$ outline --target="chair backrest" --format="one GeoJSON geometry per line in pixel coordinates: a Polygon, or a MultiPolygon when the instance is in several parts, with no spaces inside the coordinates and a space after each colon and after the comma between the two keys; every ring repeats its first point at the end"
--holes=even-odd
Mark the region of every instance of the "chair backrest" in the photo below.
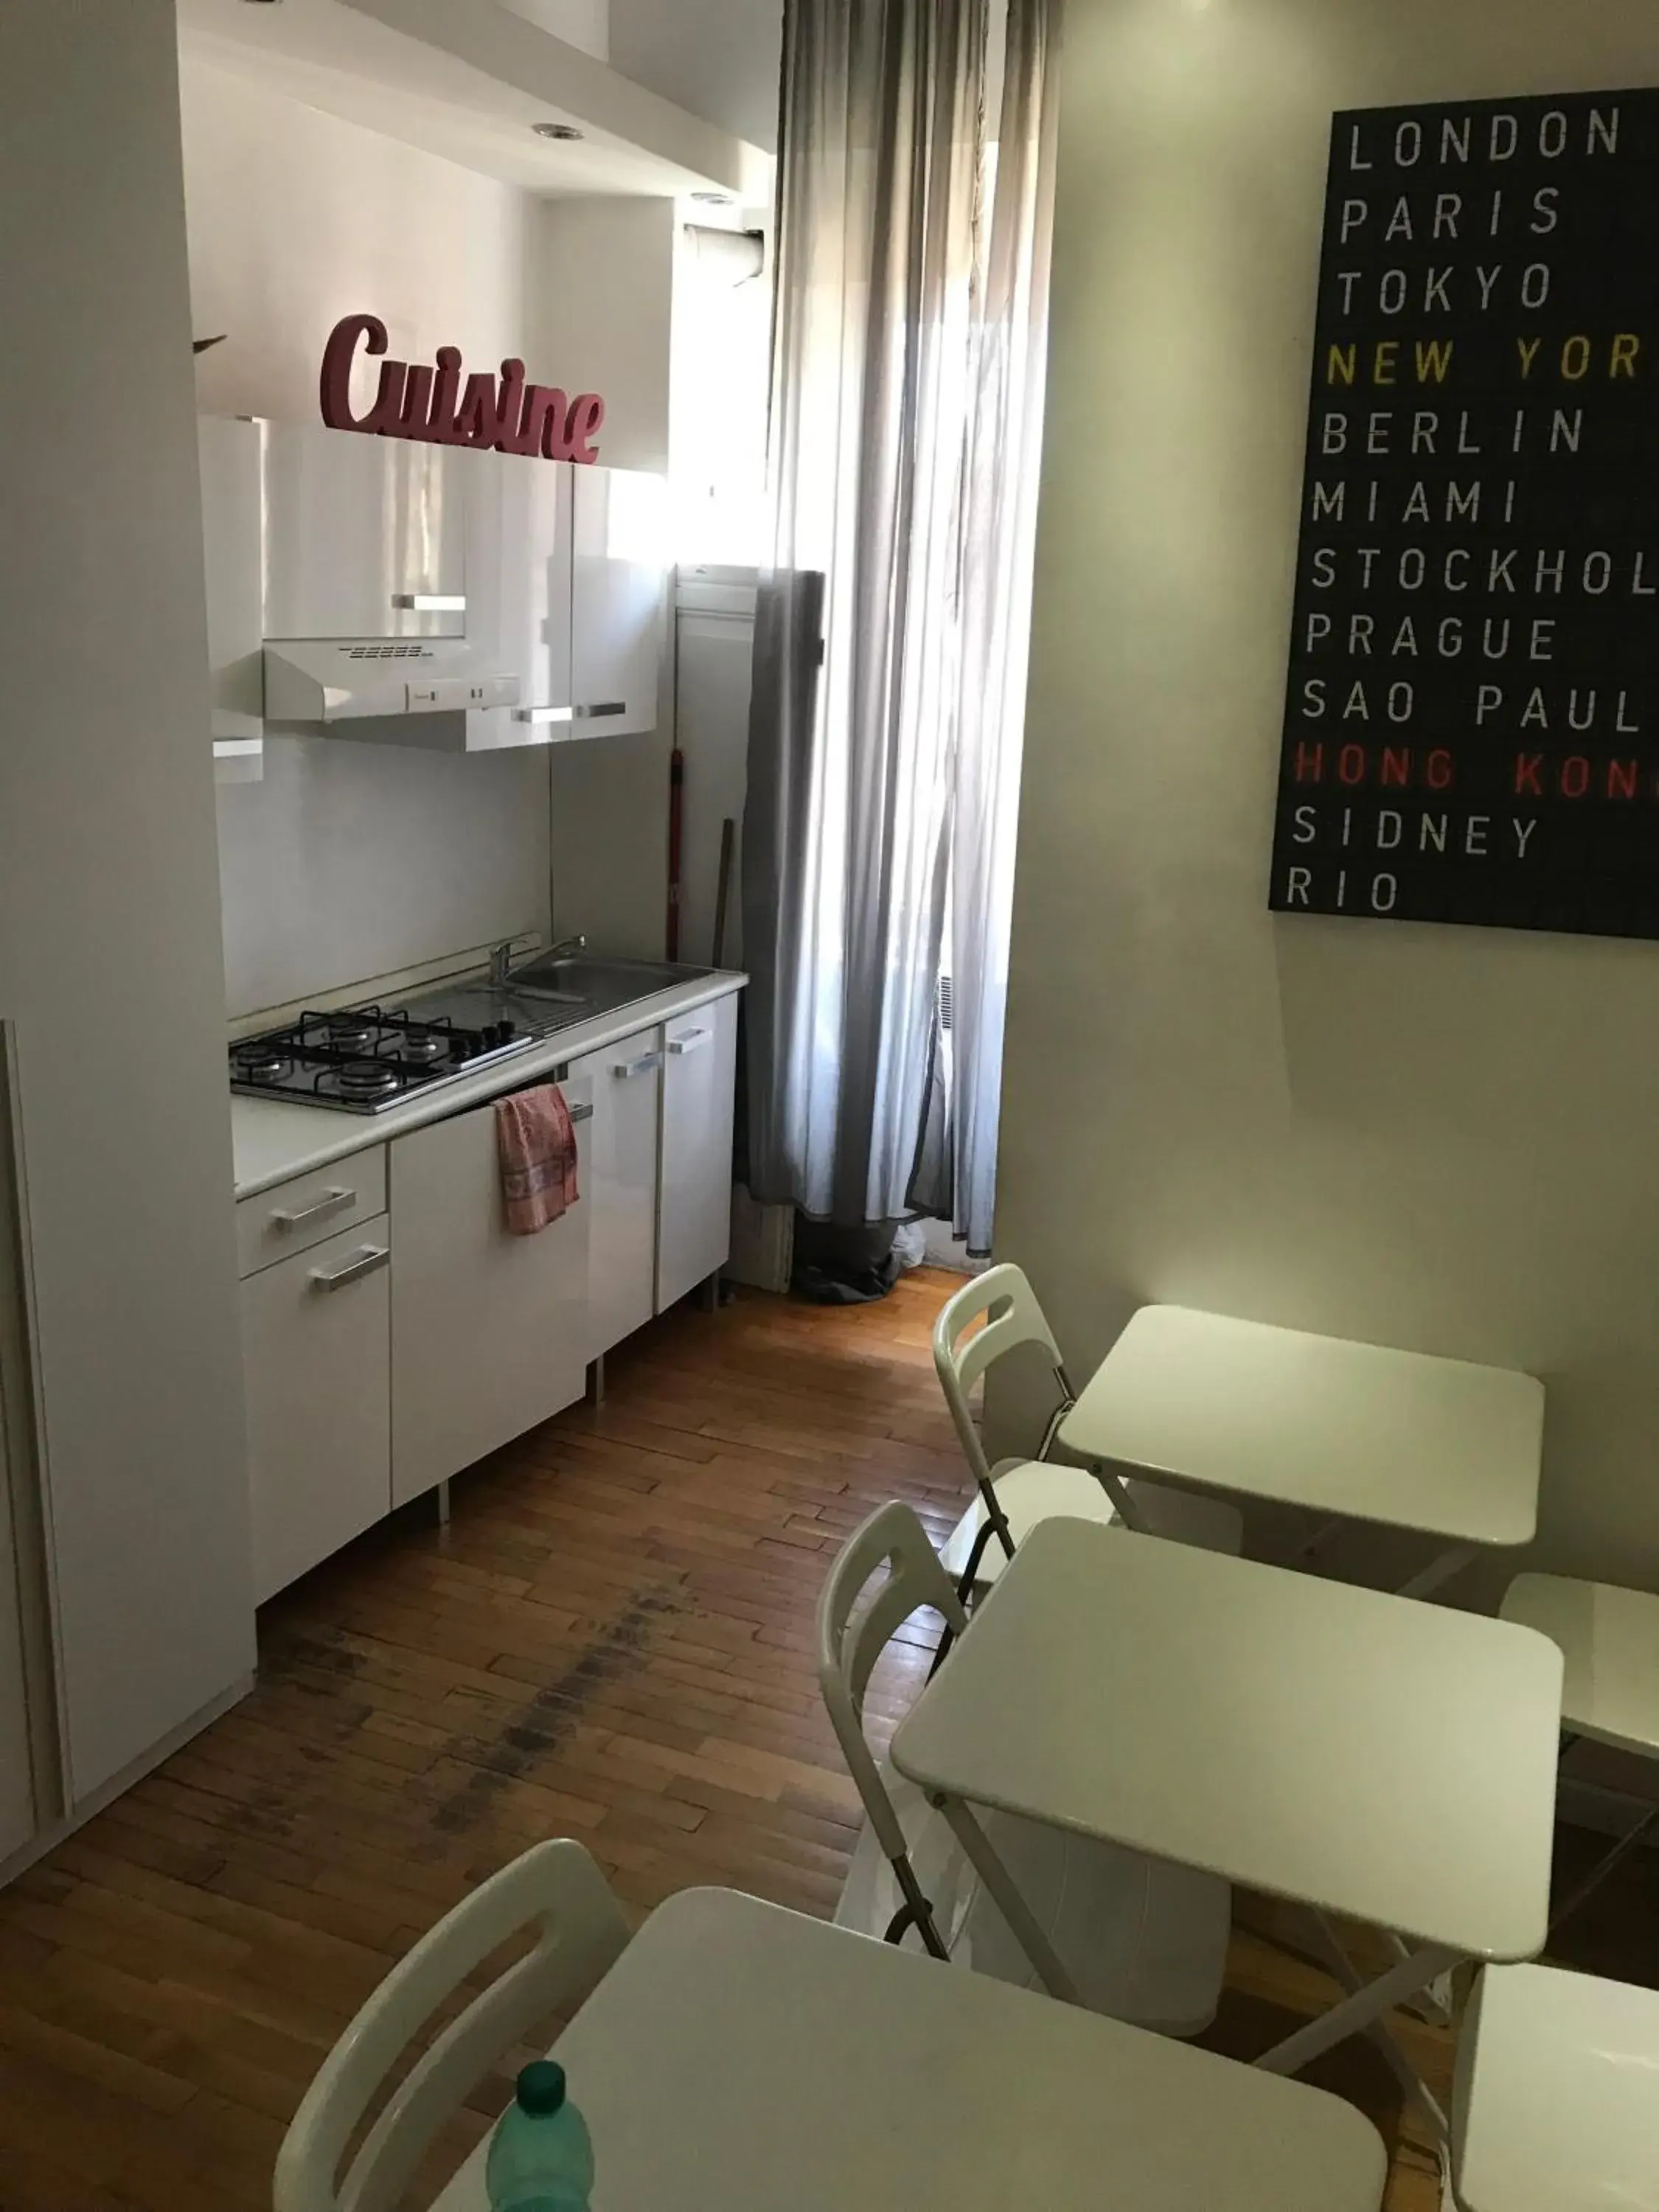
{"type": "MultiPolygon", "coordinates": [[[[935,1366],[958,1437],[976,1481],[985,1489],[990,1486],[991,1471],[969,1404],[969,1391],[994,1361],[1023,1344],[1037,1345],[1048,1356],[1063,1396],[1062,1412],[1075,1399],[1059,1348],[1026,1276],[1018,1266],[1004,1262],[973,1279],[945,1304],[933,1325],[933,1348],[935,1366]],[[967,1332],[982,1317],[986,1325],[970,1336],[967,1332]]],[[[1060,1415],[1050,1425],[1050,1437],[1060,1415]]]]}
{"type": "Polygon", "coordinates": [[[388,1975],[348,2027],[313,2081],[281,2147],[275,2172],[274,2212],[393,2212],[434,2138],[476,2085],[549,2012],[567,2008],[603,1975],[628,1942],[628,1925],[602,1872],[579,1843],[558,1839],[538,1845],[483,1883],[425,1936],[388,1975]],[[538,1941],[441,2033],[395,2089],[342,2181],[337,2172],[351,2136],[405,2048],[440,2007],[499,1946],[533,1926],[538,1941]]]}
{"type": "Polygon", "coordinates": [[[967,1628],[966,1612],[915,1512],[896,1501],[871,1514],[842,1547],[820,1595],[815,1620],[820,1691],[842,1752],[884,1854],[896,1865],[906,1859],[907,1840],[864,1732],[862,1717],[866,1693],[875,1663],[899,1627],[920,1607],[939,1610],[955,1634],[967,1628]],[[889,1577],[863,1607],[859,1605],[873,1576],[884,1565],[889,1577]]]}

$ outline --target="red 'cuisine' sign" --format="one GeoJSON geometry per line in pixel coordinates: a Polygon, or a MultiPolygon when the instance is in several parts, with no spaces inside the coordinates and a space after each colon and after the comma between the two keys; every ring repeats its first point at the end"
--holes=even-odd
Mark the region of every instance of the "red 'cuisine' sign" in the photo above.
{"type": "Polygon", "coordinates": [[[447,345],[438,349],[435,367],[384,360],[375,398],[365,415],[354,413],[350,393],[351,374],[359,348],[375,358],[386,355],[389,341],[386,325],[372,314],[343,318],[331,332],[324,354],[319,386],[322,420],[331,428],[592,465],[599,459],[595,439],[605,418],[605,401],[595,392],[568,398],[562,389],[526,383],[524,362],[513,357],[502,362],[500,379],[486,372],[463,375],[460,349],[447,345]]]}

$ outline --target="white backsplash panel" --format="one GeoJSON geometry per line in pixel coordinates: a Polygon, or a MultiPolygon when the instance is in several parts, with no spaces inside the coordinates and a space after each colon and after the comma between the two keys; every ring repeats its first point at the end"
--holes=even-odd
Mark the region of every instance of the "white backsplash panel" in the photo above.
{"type": "Polygon", "coordinates": [[[268,737],[262,783],[222,787],[218,793],[228,1012],[233,1019],[414,967],[523,931],[545,931],[549,918],[548,842],[549,766],[545,750],[463,757],[311,738],[268,737]]]}

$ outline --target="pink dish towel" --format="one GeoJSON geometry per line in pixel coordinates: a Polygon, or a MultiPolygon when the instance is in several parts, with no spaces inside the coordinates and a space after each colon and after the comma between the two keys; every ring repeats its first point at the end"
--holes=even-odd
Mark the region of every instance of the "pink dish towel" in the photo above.
{"type": "Polygon", "coordinates": [[[496,1102],[495,1109],[497,1139],[507,1229],[514,1235],[532,1236],[556,1222],[579,1200],[577,1140],[568,1109],[559,1086],[550,1085],[513,1094],[496,1102]]]}

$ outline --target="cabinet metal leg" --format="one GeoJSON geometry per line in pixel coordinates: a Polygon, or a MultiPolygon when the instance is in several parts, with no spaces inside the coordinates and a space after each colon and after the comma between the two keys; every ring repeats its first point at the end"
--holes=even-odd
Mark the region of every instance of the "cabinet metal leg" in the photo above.
{"type": "Polygon", "coordinates": [[[708,1278],[701,1287],[699,1294],[700,1302],[708,1311],[717,1313],[720,1310],[721,1300],[722,1271],[717,1269],[708,1278]]]}
{"type": "Polygon", "coordinates": [[[449,1480],[446,1479],[437,1486],[434,1493],[438,1526],[441,1528],[447,1528],[451,1520],[451,1486],[449,1480]]]}
{"type": "Polygon", "coordinates": [[[602,1406],[605,1401],[606,1390],[605,1370],[605,1356],[602,1353],[589,1364],[587,1376],[587,1402],[595,1407],[602,1406]]]}

